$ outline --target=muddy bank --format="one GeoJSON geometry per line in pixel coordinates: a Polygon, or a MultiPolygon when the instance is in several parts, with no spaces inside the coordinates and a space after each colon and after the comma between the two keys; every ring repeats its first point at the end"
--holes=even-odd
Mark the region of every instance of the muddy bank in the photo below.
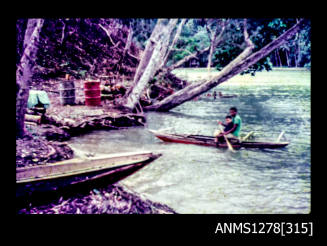
{"type": "MultiPolygon", "coordinates": [[[[135,214],[156,214],[175,213],[172,209],[165,205],[153,202],[132,191],[128,191],[127,188],[120,185],[115,181],[102,183],[94,181],[80,185],[75,185],[69,186],[64,189],[39,193],[33,193],[26,197],[16,197],[16,212],[19,214],[135,214]]],[[[74,152],[66,143],[46,140],[44,136],[37,136],[35,130],[33,134],[27,135],[25,138],[16,140],[16,168],[37,165],[43,165],[62,160],[74,158],[74,152]]]]}
{"type": "Polygon", "coordinates": [[[105,107],[89,107],[81,105],[77,105],[73,106],[58,106],[50,108],[45,114],[43,118],[43,122],[47,124],[53,125],[63,130],[70,135],[75,136],[87,132],[91,130],[104,129],[110,130],[117,129],[122,129],[127,127],[136,126],[144,126],[146,120],[144,115],[142,114],[125,113],[118,110],[113,109],[109,109],[105,107]]]}
{"type": "MultiPolygon", "coordinates": [[[[121,109],[115,108],[113,101],[107,100],[102,101],[101,106],[88,106],[84,105],[84,98],[83,83],[76,82],[76,103],[73,105],[60,105],[57,82],[49,83],[43,83],[42,88],[33,88],[47,91],[50,101],[50,107],[40,112],[28,110],[28,114],[40,116],[40,121],[32,122],[25,124],[27,135],[24,139],[16,139],[16,168],[37,165],[44,165],[51,163],[76,157],[75,153],[64,141],[68,140],[73,136],[77,136],[93,130],[103,129],[110,130],[122,129],[135,126],[145,126],[146,119],[143,113],[134,113],[122,111],[121,109]]],[[[127,191],[126,187],[123,187],[116,182],[108,182],[100,186],[92,184],[89,184],[81,190],[72,186],[65,188],[63,192],[58,194],[42,193],[41,197],[36,199],[32,195],[23,199],[17,198],[19,206],[15,208],[18,214],[33,214],[37,213],[49,214],[53,213],[68,214],[83,213],[81,214],[119,213],[175,213],[172,209],[165,205],[153,202],[132,191],[127,191]]]]}
{"type": "MultiPolygon", "coordinates": [[[[73,106],[57,106],[50,109],[43,115],[41,124],[26,124],[26,137],[16,140],[16,168],[37,165],[44,165],[63,160],[70,159],[75,157],[74,152],[64,141],[68,140],[71,136],[81,134],[90,130],[99,129],[119,129],[132,126],[144,125],[145,119],[143,115],[125,113],[98,107],[91,108],[77,105],[73,106]]],[[[153,202],[144,198],[139,194],[130,191],[114,182],[103,186],[89,185],[82,191],[70,187],[60,196],[47,193],[42,194],[42,198],[27,197],[22,200],[18,197],[16,211],[19,214],[135,214],[156,214],[175,213],[172,209],[165,205],[153,202]],[[75,193],[70,191],[75,189],[75,193]]]]}

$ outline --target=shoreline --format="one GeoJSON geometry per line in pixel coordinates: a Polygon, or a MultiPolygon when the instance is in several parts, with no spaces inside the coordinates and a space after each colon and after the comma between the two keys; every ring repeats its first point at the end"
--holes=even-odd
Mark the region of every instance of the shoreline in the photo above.
{"type": "MultiPolygon", "coordinates": [[[[27,136],[22,139],[16,139],[16,168],[21,167],[37,165],[45,165],[59,161],[72,159],[78,156],[70,146],[65,141],[70,139],[73,136],[78,136],[91,130],[103,129],[112,130],[136,126],[143,126],[146,120],[144,115],[127,113],[98,107],[88,107],[79,105],[69,106],[61,106],[55,105],[45,115],[42,124],[26,125],[27,136]]],[[[22,199],[15,197],[19,208],[15,207],[18,214],[130,214],[175,214],[176,212],[167,205],[151,201],[132,191],[117,182],[108,183],[104,186],[88,185],[81,190],[75,187],[66,187],[68,191],[61,190],[62,194],[58,193],[44,192],[42,197],[38,197],[29,196],[22,199]]]]}

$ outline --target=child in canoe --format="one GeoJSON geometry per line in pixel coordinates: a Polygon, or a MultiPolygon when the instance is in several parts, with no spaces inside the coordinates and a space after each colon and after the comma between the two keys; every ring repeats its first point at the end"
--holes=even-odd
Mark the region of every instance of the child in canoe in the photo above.
{"type": "Polygon", "coordinates": [[[224,136],[222,135],[224,135],[228,138],[234,138],[234,135],[230,133],[226,134],[225,133],[231,130],[234,126],[232,118],[232,116],[228,115],[225,118],[225,124],[219,121],[218,120],[218,124],[220,124],[224,126],[225,127],[223,131],[219,130],[215,130],[214,135],[216,144],[217,143],[221,143],[225,141],[224,136]]]}

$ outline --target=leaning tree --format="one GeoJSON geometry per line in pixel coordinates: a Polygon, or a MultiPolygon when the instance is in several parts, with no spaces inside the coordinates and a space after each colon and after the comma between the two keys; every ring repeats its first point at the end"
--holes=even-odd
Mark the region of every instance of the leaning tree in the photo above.
{"type": "MultiPolygon", "coordinates": [[[[210,45],[187,56],[170,66],[166,66],[167,58],[180,34],[180,29],[185,21],[181,21],[174,38],[173,31],[178,21],[175,19],[165,20],[159,19],[148,41],[135,75],[133,83],[120,104],[131,110],[137,105],[140,97],[149,81],[156,77],[166,77],[170,74],[172,70],[181,66],[191,59],[199,56],[209,51],[209,68],[214,47],[220,43],[225,29],[226,22],[212,22],[208,28],[210,35],[210,45]]],[[[297,20],[295,24],[276,38],[272,38],[270,42],[259,48],[253,43],[251,38],[255,38],[255,35],[258,30],[253,31],[253,36],[249,35],[247,19],[244,19],[241,23],[242,28],[238,28],[243,32],[243,44],[239,46],[244,48],[238,55],[221,70],[219,74],[213,77],[199,83],[190,83],[184,88],[176,92],[162,100],[144,108],[146,110],[167,111],[204,93],[234,76],[241,73],[267,56],[274,50],[282,45],[302,29],[301,28],[307,23],[305,19],[297,20]]]]}

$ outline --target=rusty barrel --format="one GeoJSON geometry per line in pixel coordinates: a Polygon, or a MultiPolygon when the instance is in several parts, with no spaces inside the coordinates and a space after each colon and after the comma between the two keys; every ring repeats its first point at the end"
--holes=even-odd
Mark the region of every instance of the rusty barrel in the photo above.
{"type": "Polygon", "coordinates": [[[60,82],[59,87],[60,97],[60,101],[62,105],[74,105],[75,103],[75,86],[74,81],[70,80],[64,80],[60,82]]]}
{"type": "Polygon", "coordinates": [[[85,101],[85,105],[90,106],[100,106],[101,104],[101,96],[100,85],[100,81],[86,81],[84,84],[85,101]]]}

